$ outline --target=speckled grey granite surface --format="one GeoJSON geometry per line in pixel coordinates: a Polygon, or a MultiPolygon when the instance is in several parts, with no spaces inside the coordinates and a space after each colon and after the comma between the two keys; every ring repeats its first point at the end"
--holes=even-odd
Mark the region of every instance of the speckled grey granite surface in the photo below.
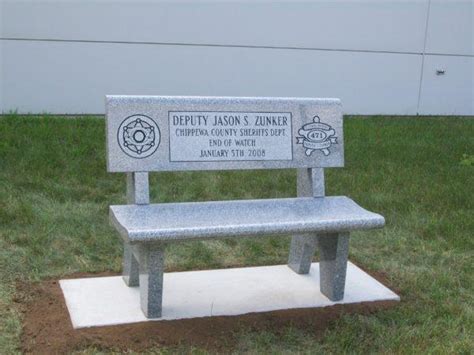
{"type": "Polygon", "coordinates": [[[113,172],[246,169],[321,167],[341,167],[344,163],[342,106],[339,99],[288,98],[202,97],[139,96],[106,96],[107,162],[108,171],[113,172]]]}
{"type": "MultiPolygon", "coordinates": [[[[288,261],[288,266],[298,274],[306,274],[309,272],[312,261],[317,248],[318,241],[317,234],[309,236],[301,235],[296,235],[292,237],[288,261]]],[[[312,169],[297,169],[297,197],[325,197],[324,168],[314,168],[312,169]]]]}
{"type": "Polygon", "coordinates": [[[132,246],[128,242],[124,242],[123,261],[123,268],[122,272],[124,281],[129,287],[134,287],[139,286],[139,265],[138,261],[136,257],[133,253],[132,246]]]}
{"type": "Polygon", "coordinates": [[[110,220],[124,239],[124,263],[123,278],[128,286],[140,286],[141,308],[148,318],[160,317],[162,312],[164,252],[166,243],[191,239],[203,239],[240,236],[293,235],[288,264],[296,273],[308,273],[316,248],[320,249],[321,261],[320,268],[321,292],[333,301],[343,299],[344,291],[350,231],[383,227],[385,221],[382,216],[365,210],[347,197],[325,197],[324,167],[342,167],[344,162],[343,121],[341,103],[337,99],[213,97],[126,96],[108,96],[106,100],[107,166],[109,172],[127,172],[127,205],[109,207],[110,220]],[[148,171],[224,170],[229,169],[263,169],[268,168],[298,168],[297,198],[203,202],[149,204],[148,171]]]}
{"type": "Polygon", "coordinates": [[[144,172],[138,172],[134,173],[127,173],[127,204],[149,204],[149,178],[148,173],[144,172]]]}
{"type": "Polygon", "coordinates": [[[254,235],[264,235],[324,232],[335,232],[377,228],[384,226],[384,217],[368,211],[359,206],[349,198],[341,196],[339,197],[311,198],[296,198],[235,201],[201,202],[110,206],[110,218],[112,223],[126,239],[132,243],[136,242],[157,241],[174,241],[182,239],[209,238],[254,235]]]}
{"type": "Polygon", "coordinates": [[[141,245],[138,247],[139,253],[139,277],[140,297],[141,309],[147,318],[159,318],[162,314],[163,277],[164,265],[164,246],[158,243],[155,243],[151,245],[141,245]]]}
{"type": "Polygon", "coordinates": [[[318,245],[318,237],[315,233],[314,235],[297,235],[292,237],[290,245],[290,249],[288,262],[288,266],[294,271],[299,274],[305,274],[309,273],[312,261],[318,245]]]}
{"type": "Polygon", "coordinates": [[[344,296],[346,273],[349,248],[349,233],[344,233],[323,235],[319,236],[320,264],[320,291],[332,301],[337,301],[342,300],[344,296]]]}

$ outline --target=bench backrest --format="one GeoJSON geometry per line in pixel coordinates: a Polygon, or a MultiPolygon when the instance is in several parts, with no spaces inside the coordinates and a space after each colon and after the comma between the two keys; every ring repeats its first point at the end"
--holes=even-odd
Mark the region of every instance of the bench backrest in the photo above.
{"type": "Polygon", "coordinates": [[[242,169],[263,169],[337,167],[343,166],[343,124],[340,100],[334,99],[285,98],[180,97],[151,96],[106,96],[107,133],[107,164],[109,172],[132,172],[242,169]]]}
{"type": "Polygon", "coordinates": [[[127,172],[127,185],[128,203],[144,204],[149,203],[148,171],[218,170],[241,169],[271,169],[298,168],[298,196],[324,196],[324,180],[323,167],[341,167],[344,163],[342,108],[339,99],[283,98],[202,97],[138,96],[106,96],[107,166],[109,172],[127,172]]]}

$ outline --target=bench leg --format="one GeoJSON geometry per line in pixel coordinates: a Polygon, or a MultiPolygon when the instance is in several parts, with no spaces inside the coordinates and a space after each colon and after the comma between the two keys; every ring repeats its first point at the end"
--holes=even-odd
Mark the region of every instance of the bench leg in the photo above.
{"type": "Polygon", "coordinates": [[[132,287],[139,286],[139,266],[138,262],[136,258],[133,254],[132,247],[128,242],[124,242],[123,265],[123,278],[127,286],[132,287]]]}
{"type": "Polygon", "coordinates": [[[163,245],[146,245],[139,248],[139,273],[140,295],[141,308],[147,318],[159,318],[162,314],[163,273],[164,267],[164,249],[163,245]]]}
{"type": "Polygon", "coordinates": [[[292,270],[299,274],[305,274],[309,273],[313,257],[317,248],[318,242],[318,236],[314,235],[315,236],[296,236],[292,237],[289,256],[288,265],[292,270]]]}
{"type": "Polygon", "coordinates": [[[338,301],[343,299],[344,294],[349,244],[349,233],[340,233],[338,234],[333,234],[321,235],[319,238],[320,260],[320,288],[321,292],[332,301],[338,301]]]}

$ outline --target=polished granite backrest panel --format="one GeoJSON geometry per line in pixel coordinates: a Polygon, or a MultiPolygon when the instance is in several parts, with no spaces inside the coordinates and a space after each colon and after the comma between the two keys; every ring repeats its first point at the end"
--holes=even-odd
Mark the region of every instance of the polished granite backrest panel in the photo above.
{"type": "Polygon", "coordinates": [[[339,99],[210,97],[131,96],[106,96],[107,166],[109,172],[131,172],[209,170],[341,167],[344,163],[342,106],[339,99]]]}

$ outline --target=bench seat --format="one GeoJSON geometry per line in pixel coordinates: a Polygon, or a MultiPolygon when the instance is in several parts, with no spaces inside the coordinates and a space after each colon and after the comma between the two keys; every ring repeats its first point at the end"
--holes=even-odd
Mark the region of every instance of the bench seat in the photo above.
{"type": "Polygon", "coordinates": [[[174,241],[189,239],[203,239],[238,236],[277,235],[284,235],[314,233],[326,233],[379,228],[384,226],[385,220],[381,215],[365,210],[348,197],[340,196],[315,198],[309,197],[256,200],[243,200],[208,202],[167,203],[144,205],[122,205],[110,206],[110,220],[125,240],[132,244],[136,242],[174,241]]]}

